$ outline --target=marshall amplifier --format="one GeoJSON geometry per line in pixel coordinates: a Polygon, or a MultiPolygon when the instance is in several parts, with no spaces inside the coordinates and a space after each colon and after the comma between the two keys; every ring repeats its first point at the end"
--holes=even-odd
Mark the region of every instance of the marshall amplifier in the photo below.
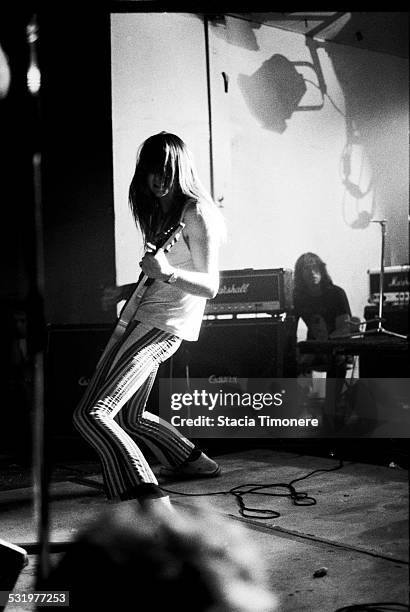
{"type": "MultiPolygon", "coordinates": [[[[402,265],[400,266],[392,266],[384,268],[384,276],[383,289],[384,301],[389,304],[400,305],[409,305],[409,300],[410,284],[409,280],[410,265],[402,265]]],[[[379,302],[380,284],[380,270],[368,270],[369,280],[369,303],[374,304],[379,302]]]]}
{"type": "Polygon", "coordinates": [[[279,268],[277,269],[250,269],[222,271],[220,275],[220,286],[218,294],[212,300],[208,300],[205,312],[206,319],[213,315],[236,315],[240,313],[278,313],[292,309],[292,270],[279,268]]]}

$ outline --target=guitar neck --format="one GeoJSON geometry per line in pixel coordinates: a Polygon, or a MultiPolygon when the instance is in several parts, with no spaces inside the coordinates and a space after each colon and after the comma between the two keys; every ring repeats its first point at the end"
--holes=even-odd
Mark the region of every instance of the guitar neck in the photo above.
{"type": "MultiPolygon", "coordinates": [[[[154,279],[150,279],[147,275],[141,272],[135,288],[125,304],[120,314],[118,323],[121,328],[125,328],[131,320],[136,311],[148,284],[155,281],[154,279]]],[[[178,239],[181,231],[186,226],[181,221],[169,234],[167,238],[163,243],[159,245],[155,252],[156,254],[161,248],[167,252],[178,239]]]]}
{"type": "Polygon", "coordinates": [[[146,289],[146,285],[149,277],[142,272],[135,288],[122,309],[119,318],[119,322],[124,326],[128,325],[146,289]]]}
{"type": "Polygon", "coordinates": [[[137,285],[131,297],[142,297],[143,294],[146,288],[146,286],[149,280],[148,276],[142,273],[142,278],[138,280],[137,285]]]}

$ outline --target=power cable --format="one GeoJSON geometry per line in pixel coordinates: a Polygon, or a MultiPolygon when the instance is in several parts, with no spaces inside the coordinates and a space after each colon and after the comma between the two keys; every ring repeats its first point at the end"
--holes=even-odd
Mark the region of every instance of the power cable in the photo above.
{"type": "Polygon", "coordinates": [[[173,490],[160,486],[161,490],[167,493],[183,496],[192,497],[197,497],[223,495],[233,495],[239,507],[239,514],[245,518],[256,518],[264,520],[277,518],[282,515],[278,511],[271,509],[255,508],[246,506],[244,499],[245,495],[263,495],[273,497],[290,497],[294,505],[301,506],[311,506],[317,504],[317,500],[313,497],[304,492],[297,491],[293,485],[318,473],[335,471],[343,468],[343,460],[340,459],[337,466],[329,469],[323,468],[314,470],[305,475],[295,479],[288,483],[252,484],[244,484],[235,486],[228,490],[208,493],[187,493],[173,490]],[[287,489],[289,493],[267,492],[265,489],[287,489]]]}

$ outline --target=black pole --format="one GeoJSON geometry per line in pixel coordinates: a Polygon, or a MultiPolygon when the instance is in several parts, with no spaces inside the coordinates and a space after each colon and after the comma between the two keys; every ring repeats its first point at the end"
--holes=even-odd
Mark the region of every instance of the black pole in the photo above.
{"type": "Polygon", "coordinates": [[[384,296],[384,266],[385,246],[386,224],[386,220],[380,220],[381,232],[381,260],[380,267],[379,290],[379,306],[378,313],[379,321],[378,326],[379,332],[382,328],[383,304],[384,296]]]}
{"type": "MultiPolygon", "coordinates": [[[[34,330],[33,349],[34,373],[33,406],[33,466],[34,510],[39,546],[39,556],[36,579],[37,589],[47,577],[49,572],[49,515],[48,492],[49,481],[46,455],[44,393],[45,320],[44,307],[45,274],[44,267],[41,165],[41,148],[38,128],[32,159],[33,196],[34,211],[34,252],[33,270],[30,288],[34,303],[31,313],[31,325],[34,330]]],[[[39,127],[41,122],[40,94],[41,82],[41,76],[37,51],[39,35],[37,16],[33,15],[26,28],[27,41],[29,48],[29,63],[27,75],[27,86],[36,103],[36,120],[39,127]]]]}
{"type": "Polygon", "coordinates": [[[205,14],[204,19],[205,48],[206,64],[207,95],[208,109],[209,135],[209,151],[210,173],[210,192],[213,199],[214,199],[214,176],[213,153],[212,109],[211,84],[210,59],[209,42],[209,19],[205,14]]]}

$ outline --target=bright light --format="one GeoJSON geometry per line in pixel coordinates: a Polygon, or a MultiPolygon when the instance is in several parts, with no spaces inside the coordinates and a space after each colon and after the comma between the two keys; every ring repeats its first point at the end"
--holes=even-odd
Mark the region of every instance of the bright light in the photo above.
{"type": "Polygon", "coordinates": [[[39,68],[35,65],[30,65],[27,75],[27,83],[30,93],[35,94],[39,93],[41,82],[41,76],[39,68]]]}
{"type": "Polygon", "coordinates": [[[33,16],[32,21],[27,25],[26,30],[27,40],[30,50],[30,60],[27,75],[27,83],[30,93],[35,94],[39,92],[41,84],[41,75],[37,63],[36,45],[38,38],[38,29],[36,16],[33,16]]]}

